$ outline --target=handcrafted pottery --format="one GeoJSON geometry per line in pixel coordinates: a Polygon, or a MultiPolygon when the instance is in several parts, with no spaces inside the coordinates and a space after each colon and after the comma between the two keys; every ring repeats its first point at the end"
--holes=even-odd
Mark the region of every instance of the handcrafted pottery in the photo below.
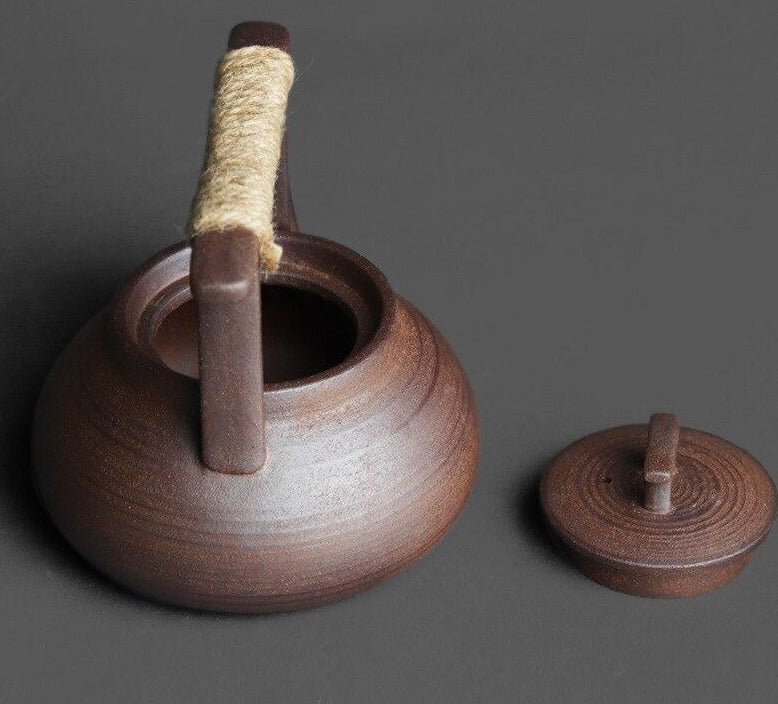
{"type": "Polygon", "coordinates": [[[776,489],[763,467],[745,451],[714,435],[682,427],[672,414],[654,414],[649,425],[628,425],[599,432],[571,444],[556,458],[541,481],[541,503],[551,531],[573,562],[589,577],[613,589],[637,595],[659,597],[685,597],[709,591],[727,583],[743,569],[755,547],[767,536],[776,512],[776,489]]]}
{"type": "MultiPolygon", "coordinates": [[[[441,539],[462,508],[475,477],[479,444],[476,410],[468,382],[449,346],[426,318],[393,291],[375,266],[345,246],[297,232],[284,155],[276,182],[275,224],[284,253],[276,273],[261,275],[261,300],[255,236],[239,229],[225,237],[205,235],[191,243],[180,243],[150,259],[125,285],[112,304],[81,331],[58,359],[41,394],[33,431],[34,476],[42,502],[53,521],[77,551],[107,575],[138,593],[176,605],[239,612],[291,610],[335,600],[364,589],[404,569],[441,539]]],[[[247,22],[232,31],[230,48],[260,44],[288,47],[288,34],[276,24],[247,22]]]]}

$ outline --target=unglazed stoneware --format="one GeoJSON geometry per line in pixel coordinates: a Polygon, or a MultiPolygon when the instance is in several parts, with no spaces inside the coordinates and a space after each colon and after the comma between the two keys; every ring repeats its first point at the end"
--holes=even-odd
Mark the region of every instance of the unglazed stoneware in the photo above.
{"type": "MultiPolygon", "coordinates": [[[[238,612],[291,610],[331,601],[356,593],[404,569],[441,539],[462,508],[475,478],[479,445],[477,417],[471,389],[449,345],[423,315],[392,291],[381,272],[358,254],[330,241],[298,233],[290,196],[284,156],[276,185],[275,220],[284,254],[278,272],[261,277],[261,348],[250,341],[260,339],[259,322],[240,307],[259,296],[255,237],[239,230],[226,239],[197,237],[195,251],[187,241],[162,252],[141,267],[119,293],[112,305],[87,324],[58,359],[41,393],[33,431],[34,476],[42,502],[55,524],[79,553],[113,579],[143,595],[181,606],[238,612]],[[200,372],[207,369],[211,402],[201,404],[200,372]],[[203,434],[213,438],[211,461],[203,461],[203,434]],[[235,426],[235,404],[246,406],[235,426]]],[[[232,31],[230,47],[262,42],[287,48],[288,38],[284,29],[267,23],[246,23],[232,31]]]]}
{"type": "Polygon", "coordinates": [[[572,444],[556,458],[541,481],[541,502],[549,527],[567,555],[589,577],[613,589],[636,595],[658,597],[685,597],[703,593],[724,585],[744,568],[752,552],[768,534],[776,513],[776,488],[766,471],[751,455],[727,441],[704,432],[681,427],[676,416],[669,414],[654,414],[649,425],[629,425],[598,432],[572,444]]]}

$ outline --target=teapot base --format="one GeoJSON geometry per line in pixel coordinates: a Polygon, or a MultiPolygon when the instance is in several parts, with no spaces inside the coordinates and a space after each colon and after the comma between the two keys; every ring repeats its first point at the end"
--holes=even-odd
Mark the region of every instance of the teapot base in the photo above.
{"type": "MultiPolygon", "coordinates": [[[[341,289],[356,320],[356,349],[335,367],[301,379],[268,384],[264,393],[268,461],[255,474],[235,476],[208,470],[199,457],[199,393],[197,380],[172,368],[143,336],[183,302],[178,273],[186,271],[184,246],[165,253],[140,270],[110,313],[99,314],[71,343],[54,366],[40,398],[33,433],[33,470],[40,497],[53,522],[78,552],[102,572],[133,591],[162,602],[191,608],[245,613],[289,611],[334,601],[357,593],[403,570],[435,545],[460,513],[475,479],[479,446],[478,425],[472,391],[452,351],[434,327],[411,305],[393,295],[371,265],[346,248],[316,238],[298,237],[284,243],[287,271],[278,274],[286,284],[292,272],[319,265],[322,247],[329,257],[321,267],[331,277],[340,270],[341,289]],[[147,287],[149,275],[165,270],[164,297],[147,287]]],[[[317,275],[305,273],[304,281],[310,283],[317,275]]]]}

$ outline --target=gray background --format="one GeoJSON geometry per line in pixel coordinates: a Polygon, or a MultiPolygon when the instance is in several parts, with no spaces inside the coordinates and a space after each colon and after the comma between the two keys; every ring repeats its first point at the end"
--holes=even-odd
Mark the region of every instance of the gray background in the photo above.
{"type": "Polygon", "coordinates": [[[2,143],[0,441],[0,701],[267,702],[695,702],[774,701],[778,684],[777,542],[772,536],[739,579],[715,593],[684,601],[645,600],[613,593],[581,577],[552,551],[537,520],[536,479],[555,452],[580,435],[665,410],[747,448],[769,468],[778,468],[778,323],[776,296],[778,11],[773,2],[419,2],[4,2],[0,12],[2,143]],[[479,404],[483,433],[480,477],[467,507],[443,543],[417,565],[388,583],[342,603],[292,615],[239,617],[199,614],[147,603],[110,584],[77,558],[42,517],[29,484],[27,440],[31,412],[46,371],[66,342],[142,260],[181,237],[201,158],[213,69],[233,22],[258,18],[279,20],[291,27],[298,73],[289,119],[294,193],[302,229],[334,238],[367,255],[448,336],[470,376],[479,404]]]}

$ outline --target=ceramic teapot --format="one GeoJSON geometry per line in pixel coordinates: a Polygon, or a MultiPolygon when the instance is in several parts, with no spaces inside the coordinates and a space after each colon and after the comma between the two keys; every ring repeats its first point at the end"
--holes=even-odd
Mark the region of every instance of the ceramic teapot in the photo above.
{"type": "MultiPolygon", "coordinates": [[[[289,190],[284,140],[273,185],[275,242],[284,249],[276,271],[259,270],[259,240],[249,228],[204,233],[163,251],[144,264],[121,289],[110,307],[91,320],[62,353],[45,383],[37,409],[33,433],[33,472],[40,498],[54,523],[78,552],[102,572],[139,594],[181,606],[238,612],[292,610],[346,597],[399,572],[431,548],[444,534],[464,505],[476,473],[479,439],[476,411],[470,386],[449,345],[423,315],[393,291],[380,271],[360,255],[332,241],[299,233],[289,190]]],[[[269,23],[244,23],[230,33],[230,52],[258,45],[288,50],[287,30],[269,23]]]]}

